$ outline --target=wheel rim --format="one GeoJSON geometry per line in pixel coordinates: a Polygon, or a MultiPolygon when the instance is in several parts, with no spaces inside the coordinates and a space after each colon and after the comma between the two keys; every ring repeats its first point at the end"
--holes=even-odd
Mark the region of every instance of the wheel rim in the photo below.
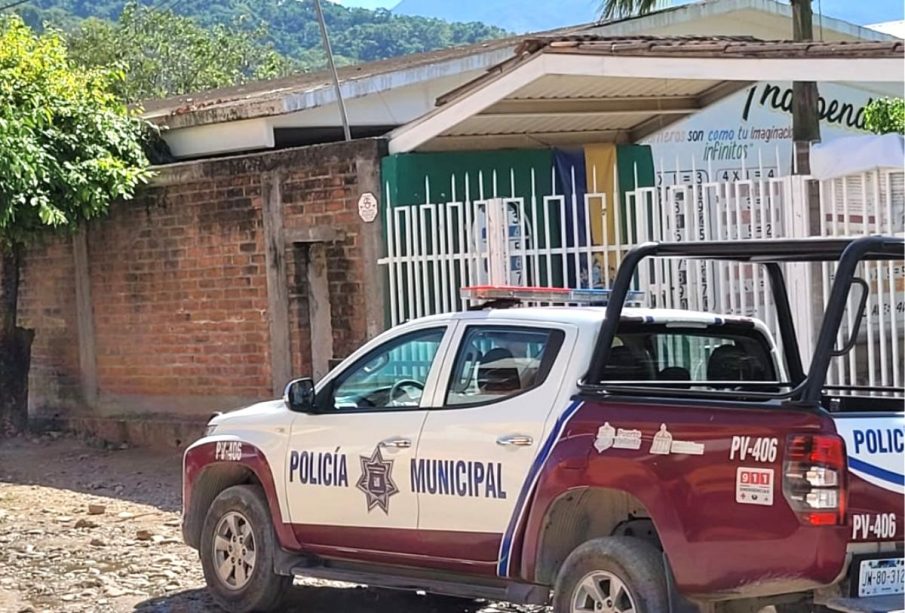
{"type": "Polygon", "coordinates": [[[573,592],[571,609],[571,613],[637,613],[634,597],[621,579],[612,573],[605,571],[593,571],[584,577],[577,585],[573,592]]]}
{"type": "Polygon", "coordinates": [[[231,511],[222,516],[216,527],[212,548],[215,572],[221,583],[230,590],[239,590],[245,587],[250,580],[255,566],[256,558],[256,545],[251,524],[243,514],[235,511],[231,511]]]}

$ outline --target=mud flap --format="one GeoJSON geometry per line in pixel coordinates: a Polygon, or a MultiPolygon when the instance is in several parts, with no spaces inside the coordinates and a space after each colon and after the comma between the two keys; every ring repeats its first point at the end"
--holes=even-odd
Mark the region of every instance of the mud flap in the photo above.
{"type": "Polygon", "coordinates": [[[903,606],[903,598],[901,594],[896,595],[882,596],[860,598],[840,598],[827,601],[824,606],[833,611],[839,611],[847,613],[885,613],[901,611],[903,606]]]}
{"type": "Polygon", "coordinates": [[[664,552],[663,557],[663,563],[666,579],[669,607],[669,613],[699,613],[699,607],[685,598],[678,590],[675,584],[675,580],[666,554],[664,552]]]}

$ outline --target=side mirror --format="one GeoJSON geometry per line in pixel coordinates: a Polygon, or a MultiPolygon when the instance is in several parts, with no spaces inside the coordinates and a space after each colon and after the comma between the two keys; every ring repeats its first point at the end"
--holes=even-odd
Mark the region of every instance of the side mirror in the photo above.
{"type": "Polygon", "coordinates": [[[314,381],[310,378],[293,379],[286,387],[284,393],[283,400],[289,410],[304,413],[313,411],[315,396],[315,390],[314,381]]]}

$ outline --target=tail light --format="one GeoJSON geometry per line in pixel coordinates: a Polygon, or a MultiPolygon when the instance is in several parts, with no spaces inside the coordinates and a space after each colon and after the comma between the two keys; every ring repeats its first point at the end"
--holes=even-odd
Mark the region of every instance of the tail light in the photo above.
{"type": "Polygon", "coordinates": [[[847,468],[844,441],[840,436],[820,434],[790,435],[786,449],[783,470],[783,493],[790,506],[806,524],[818,526],[841,525],[845,523],[847,468]]]}

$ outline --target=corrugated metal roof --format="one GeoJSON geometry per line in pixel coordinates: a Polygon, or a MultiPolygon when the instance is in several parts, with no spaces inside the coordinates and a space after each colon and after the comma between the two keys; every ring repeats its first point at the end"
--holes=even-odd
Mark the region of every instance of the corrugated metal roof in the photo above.
{"type": "Polygon", "coordinates": [[[547,75],[509,95],[507,99],[525,99],[540,98],[555,99],[595,97],[621,97],[654,95],[661,97],[695,95],[719,84],[719,81],[699,80],[674,80],[579,76],[555,75],[547,75]]]}
{"type": "Polygon", "coordinates": [[[471,117],[444,133],[451,136],[466,135],[508,134],[524,134],[558,132],[605,131],[622,132],[627,131],[645,120],[657,116],[650,113],[615,115],[607,114],[572,116],[554,115],[545,117],[523,116],[515,115],[504,119],[498,116],[489,117],[478,115],[471,117]]]}
{"type": "Polygon", "coordinates": [[[721,81],[693,79],[664,79],[582,76],[548,74],[511,93],[502,102],[466,119],[441,134],[441,138],[468,136],[522,135],[566,133],[579,140],[581,133],[594,133],[596,140],[631,141],[632,129],[665,116],[664,123],[672,122],[669,116],[682,117],[703,106],[698,97],[723,85],[721,81]],[[686,102],[678,105],[669,102],[686,102]],[[645,103],[644,110],[638,107],[645,103]]]}
{"type": "MultiPolygon", "coordinates": [[[[236,86],[214,89],[161,99],[148,100],[141,103],[143,114],[149,120],[177,127],[265,116],[277,115],[295,110],[286,108],[285,100],[318,90],[332,90],[332,80],[328,70],[291,75],[283,78],[257,81],[236,86]],[[184,116],[192,115],[191,120],[184,116]]],[[[524,35],[504,38],[348,66],[340,67],[338,71],[340,80],[343,84],[391,74],[406,70],[436,66],[447,62],[464,61],[474,70],[483,70],[499,62],[501,57],[508,57],[525,39],[524,35]],[[479,59],[488,54],[493,54],[489,61],[479,59]]],[[[584,30],[596,24],[582,24],[554,30],[545,33],[563,35],[584,30]]]]}

